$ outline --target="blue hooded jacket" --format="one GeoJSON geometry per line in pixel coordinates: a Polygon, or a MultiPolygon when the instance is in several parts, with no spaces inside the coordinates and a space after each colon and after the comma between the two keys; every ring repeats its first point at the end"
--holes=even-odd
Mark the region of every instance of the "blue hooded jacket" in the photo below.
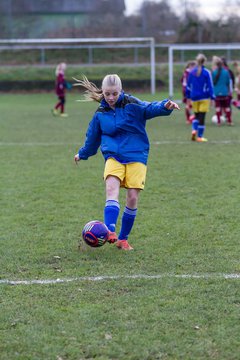
{"type": "Polygon", "coordinates": [[[190,73],[187,81],[186,96],[187,98],[193,100],[191,101],[196,101],[210,99],[214,99],[215,97],[213,91],[213,84],[211,75],[210,71],[203,66],[202,65],[202,70],[200,75],[199,76],[197,75],[198,67],[195,67],[190,73]]]}
{"type": "Polygon", "coordinates": [[[157,102],[150,102],[142,101],[132,96],[122,92],[119,97],[114,110],[108,105],[104,98],[101,102],[90,123],[86,134],[86,138],[84,146],[80,148],[78,153],[80,159],[85,160],[97,153],[99,147],[101,146],[101,151],[105,160],[111,157],[122,163],[139,162],[147,164],[149,149],[149,140],[145,129],[146,125],[146,120],[159,116],[171,115],[172,110],[165,109],[164,105],[168,100],[157,102]]]}

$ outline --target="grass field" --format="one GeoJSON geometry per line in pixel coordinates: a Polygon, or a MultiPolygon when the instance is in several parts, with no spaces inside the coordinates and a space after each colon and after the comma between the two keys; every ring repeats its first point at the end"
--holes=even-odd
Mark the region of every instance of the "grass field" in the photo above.
{"type": "MultiPolygon", "coordinates": [[[[0,137],[1,166],[0,317],[0,360],[74,360],[87,359],[156,360],[191,360],[200,359],[235,360],[240,359],[239,339],[240,329],[239,315],[240,301],[239,289],[240,275],[239,252],[239,177],[240,149],[240,112],[233,108],[235,126],[218,128],[210,123],[211,113],[207,115],[206,137],[210,140],[205,145],[189,141],[191,129],[185,123],[183,109],[170,117],[150,120],[147,125],[151,146],[146,187],[141,194],[137,219],[130,238],[135,251],[126,253],[109,244],[94,250],[85,246],[77,249],[83,225],[91,219],[102,220],[105,198],[102,177],[104,163],[101,154],[75,165],[72,158],[84,140],[87,125],[96,107],[95,103],[81,103],[74,101],[79,97],[76,93],[67,95],[67,119],[52,117],[50,111],[56,100],[53,94],[13,95],[1,95],[0,137]]],[[[140,94],[139,97],[150,100],[153,96],[140,94]]],[[[122,190],[121,203],[123,209],[125,194],[122,190]]],[[[163,99],[165,94],[157,94],[155,98],[163,99]]]]}

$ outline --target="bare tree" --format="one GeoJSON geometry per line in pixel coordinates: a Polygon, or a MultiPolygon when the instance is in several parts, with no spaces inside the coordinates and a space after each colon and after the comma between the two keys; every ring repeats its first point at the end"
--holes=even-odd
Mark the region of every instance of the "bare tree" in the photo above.
{"type": "Polygon", "coordinates": [[[178,36],[177,42],[184,43],[201,43],[203,38],[202,33],[203,25],[202,27],[201,21],[199,17],[195,11],[188,11],[184,14],[184,18],[183,18],[179,27],[178,36]]]}
{"type": "Polygon", "coordinates": [[[66,16],[62,7],[61,10],[61,23],[58,18],[59,0],[43,0],[39,2],[32,0],[0,0],[0,37],[105,37],[150,36],[154,37],[156,42],[165,43],[177,42],[184,43],[201,43],[240,42],[239,26],[240,16],[239,12],[240,0],[220,0],[219,9],[216,13],[214,18],[203,17],[199,7],[200,5],[193,0],[178,0],[175,7],[171,7],[169,0],[158,0],[144,1],[136,14],[129,16],[124,15],[124,0],[94,0],[81,2],[77,0],[61,0],[68,9],[66,16]],[[53,13],[57,15],[53,20],[49,21],[48,13],[53,13]],[[78,7],[79,12],[73,11],[73,7],[78,7]],[[44,13],[39,12],[43,5],[44,13]]]}
{"type": "Polygon", "coordinates": [[[149,1],[144,1],[140,9],[140,13],[142,26],[142,36],[153,36],[157,40],[163,42],[168,42],[176,40],[176,34],[179,24],[179,19],[175,12],[171,8],[167,0],[162,0],[161,2],[149,1]]]}

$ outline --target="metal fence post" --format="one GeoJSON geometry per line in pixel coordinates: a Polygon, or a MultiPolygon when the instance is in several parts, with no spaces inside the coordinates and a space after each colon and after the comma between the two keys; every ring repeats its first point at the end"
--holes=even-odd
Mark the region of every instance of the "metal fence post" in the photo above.
{"type": "Polygon", "coordinates": [[[41,53],[40,57],[41,55],[41,65],[45,65],[45,49],[42,47],[40,51],[40,55],[41,53]]]}

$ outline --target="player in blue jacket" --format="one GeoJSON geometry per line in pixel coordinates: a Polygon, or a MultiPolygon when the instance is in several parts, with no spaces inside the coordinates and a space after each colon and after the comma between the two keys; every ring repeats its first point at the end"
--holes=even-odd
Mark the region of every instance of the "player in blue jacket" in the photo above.
{"type": "Polygon", "coordinates": [[[89,156],[95,155],[100,147],[105,160],[104,178],[106,186],[106,201],[104,211],[104,221],[109,230],[108,242],[112,243],[116,242],[117,249],[130,250],[134,249],[128,244],[128,237],[132,229],[137,212],[137,208],[138,198],[140,190],[144,189],[147,168],[147,164],[149,149],[149,141],[145,128],[147,120],[159,116],[163,116],[170,115],[173,109],[179,109],[179,106],[174,102],[169,100],[165,100],[161,102],[148,102],[140,100],[123,92],[121,80],[118,75],[114,74],[105,76],[103,80],[101,90],[84,76],[83,80],[78,80],[77,84],[85,88],[87,98],[97,101],[100,105],[96,111],[89,125],[84,146],[80,148],[78,154],[75,155],[75,161],[83,160],[87,160],[89,156]],[[119,198],[119,192],[121,186],[127,189],[126,205],[123,213],[120,232],[118,238],[115,232],[116,225],[120,211],[119,198]]]}
{"type": "Polygon", "coordinates": [[[205,68],[204,65],[206,58],[203,54],[199,54],[196,58],[197,66],[190,72],[187,83],[186,96],[188,100],[192,102],[192,105],[195,116],[195,118],[192,123],[192,141],[205,142],[208,140],[203,137],[205,129],[205,120],[206,114],[209,110],[210,104],[210,99],[214,100],[213,85],[212,79],[210,71],[205,68]]]}

